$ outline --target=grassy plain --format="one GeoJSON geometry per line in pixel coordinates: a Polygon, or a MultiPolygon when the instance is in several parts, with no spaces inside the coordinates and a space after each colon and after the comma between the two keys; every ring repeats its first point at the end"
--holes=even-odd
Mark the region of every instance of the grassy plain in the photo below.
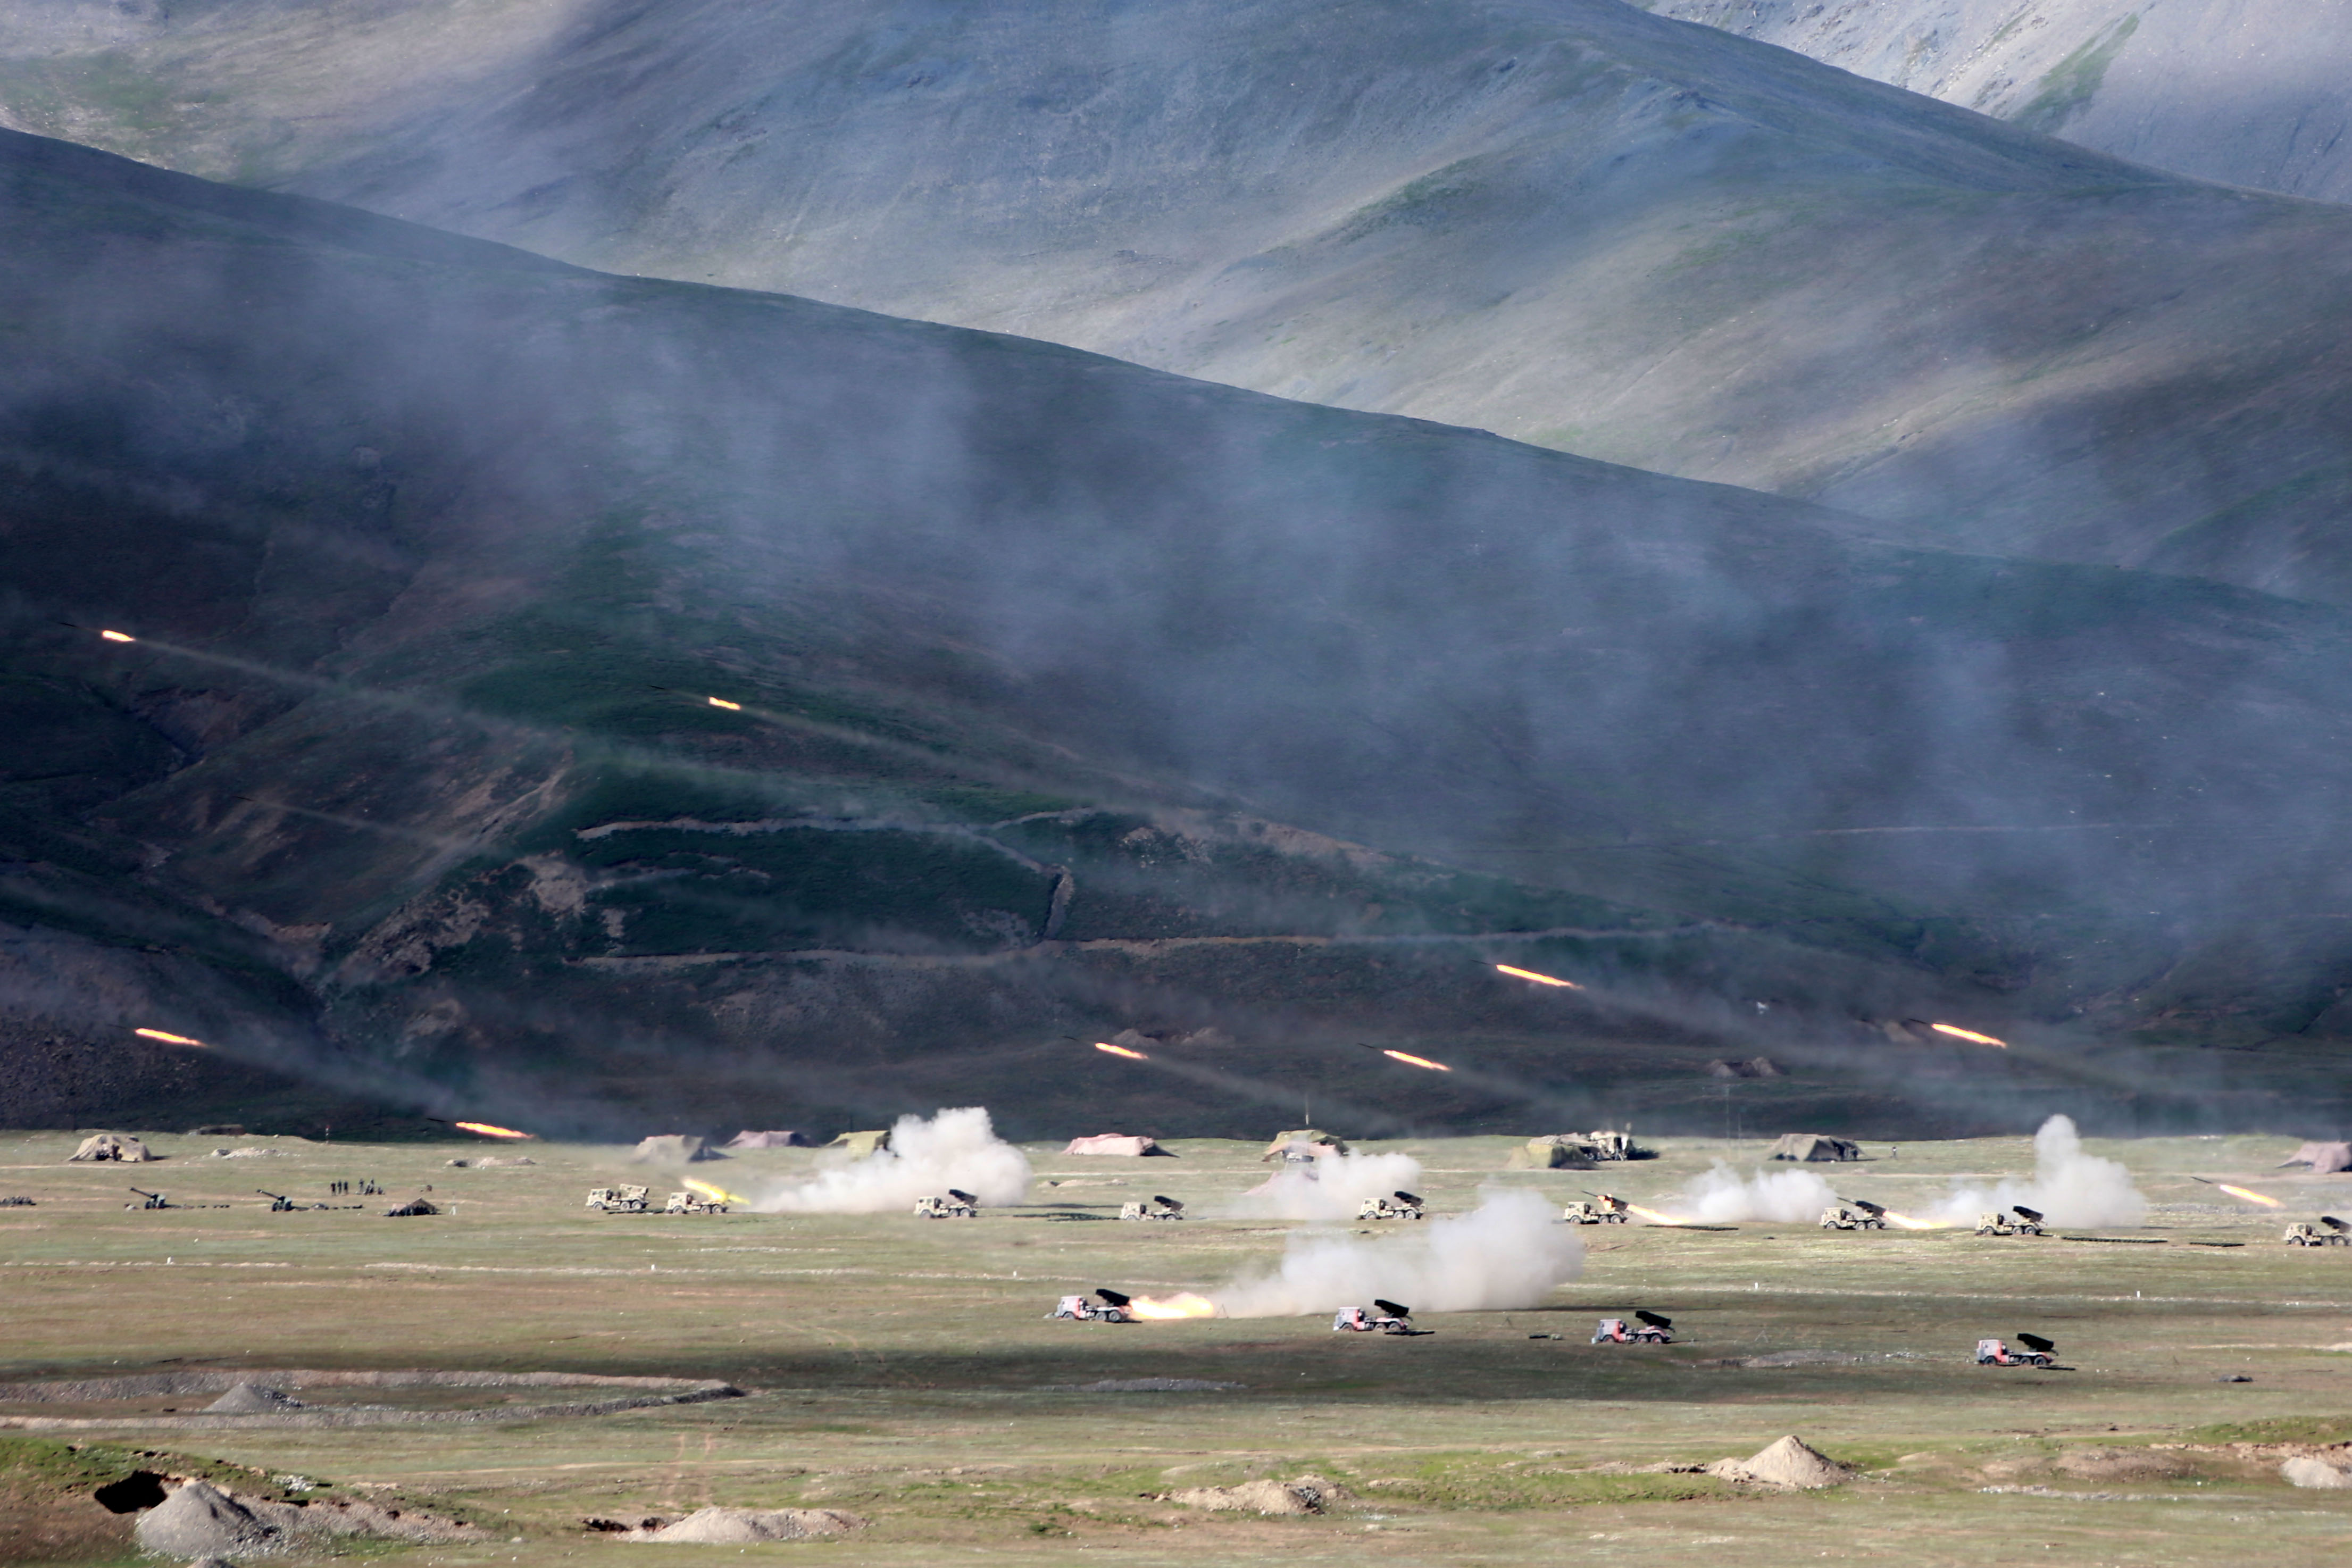
{"type": "MultiPolygon", "coordinates": [[[[850,1540],[748,1549],[855,1563],[1122,1561],[1133,1563],[1569,1562],[2279,1563],[2316,1562],[2352,1531],[2352,1496],[2289,1489],[2266,1442],[2352,1439],[2352,1250],[2283,1247],[2282,1221],[2352,1205],[2352,1180],[2273,1173],[2283,1140],[2195,1137],[2090,1145],[2127,1162],[2153,1205],[2143,1245],[1921,1234],[1825,1234],[1808,1225],[1588,1228],[1585,1272],[1537,1310],[1436,1317],[1433,1338],[1334,1337],[1318,1319],[1113,1326],[1045,1320],[1063,1290],[1210,1287],[1280,1253],[1289,1226],[1203,1217],[1168,1226],[1109,1223],[1123,1197],[1167,1192],[1202,1212],[1258,1178],[1254,1146],[1188,1140],[1171,1161],[1078,1160],[1039,1144],[1032,1206],[943,1225],[901,1216],[607,1216],[581,1207],[586,1186],[629,1179],[674,1185],[609,1148],[530,1143],[530,1168],[450,1168],[445,1161],[512,1150],[156,1136],[157,1165],[68,1166],[65,1132],[0,1139],[0,1191],[37,1200],[0,1213],[0,1376],[10,1382],[189,1368],[479,1369],[728,1378],[748,1397],[580,1419],[349,1428],[228,1427],[188,1415],[211,1397],[152,1401],[99,1428],[5,1430],[26,1417],[98,1417],[99,1408],[0,1405],[0,1561],[100,1563],[131,1557],[126,1521],[68,1496],[126,1448],[373,1489],[506,1527],[495,1546],[362,1548],[424,1568],[589,1563],[649,1553],[682,1568],[741,1548],[625,1545],[588,1532],[583,1520],[673,1516],[702,1504],[843,1507],[872,1521],[850,1540]],[[1791,1432],[1864,1473],[1834,1492],[1764,1495],[1699,1475],[1597,1468],[1740,1457],[1791,1432]],[[1342,1481],[1357,1500],[1321,1518],[1263,1519],[1196,1513],[1145,1496],[1177,1487],[1312,1472],[1342,1481]],[[2067,1371],[2003,1373],[1968,1364],[1975,1339],[2024,1330],[2055,1338],[2067,1371]],[[1641,1306],[1671,1313],[1685,1339],[1665,1350],[1590,1347],[1592,1320],[1641,1306]],[[389,1190],[361,1211],[269,1214],[257,1187],[326,1202],[329,1181],[368,1177],[389,1190]],[[1241,1384],[1221,1393],[1091,1393],[1077,1384],[1155,1376],[1241,1384]],[[2255,1184],[2289,1206],[2259,1211],[2189,1180],[2191,1173],[2255,1184]],[[217,1208],[125,1211],[129,1183],[217,1208]],[[430,1184],[440,1217],[388,1220],[381,1210],[430,1184]],[[268,1158],[209,1159],[221,1145],[270,1147],[268,1158]]],[[[1505,1173],[1508,1139],[1381,1144],[1417,1155],[1434,1209],[1461,1211],[1486,1183],[1664,1198],[1728,1151],[1746,1168],[1764,1144],[1664,1139],[1664,1157],[1601,1173],[1505,1173]]],[[[2027,1139],[1867,1145],[1868,1163],[1820,1169],[1844,1193],[1916,1209],[1957,1175],[2030,1173],[2027,1139]]],[[[747,1193],[813,1163],[797,1150],[696,1166],[694,1174],[747,1193]]]]}

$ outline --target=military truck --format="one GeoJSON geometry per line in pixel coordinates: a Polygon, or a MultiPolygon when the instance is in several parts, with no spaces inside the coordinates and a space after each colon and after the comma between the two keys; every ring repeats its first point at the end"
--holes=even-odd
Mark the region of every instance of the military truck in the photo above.
{"type": "Polygon", "coordinates": [[[641,1214],[648,1211],[648,1189],[643,1185],[623,1185],[591,1189],[584,1205],[590,1209],[611,1213],[641,1214]]]}
{"type": "Polygon", "coordinates": [[[2017,1336],[2024,1349],[2012,1350],[1998,1338],[1981,1339],[1977,1345],[1973,1362],[1979,1365],[2047,1367],[2053,1364],[2054,1342],[2036,1335],[2021,1333],[2017,1336]]]}
{"type": "Polygon", "coordinates": [[[1153,1195],[1148,1199],[1129,1200],[1123,1204],[1119,1216],[1122,1221],[1181,1221],[1184,1217],[1184,1205],[1178,1200],[1162,1195],[1153,1195]]]}
{"type": "Polygon", "coordinates": [[[1591,1151],[1591,1158],[1601,1161],[1630,1161],[1642,1158],[1644,1152],[1638,1149],[1629,1132],[1603,1129],[1584,1135],[1584,1141],[1591,1151]]]}
{"type": "Polygon", "coordinates": [[[1664,1344],[1674,1342],[1671,1318],[1638,1309],[1633,1315],[1637,1325],[1630,1327],[1622,1318],[1601,1319],[1590,1342],[1596,1344],[1612,1343],[1638,1343],[1664,1344]]]}
{"type": "Polygon", "coordinates": [[[2286,1246],[2315,1247],[2352,1245],[2352,1226],[2334,1216],[2321,1215],[2317,1226],[2298,1222],[2288,1226],[2284,1237],[2286,1246]]]}
{"type": "Polygon", "coordinates": [[[2012,1205],[2015,1216],[2013,1221],[2006,1211],[1995,1211],[1980,1214],[1975,1233],[1979,1236],[2042,1236],[2045,1234],[2042,1212],[2020,1205],[2012,1205]]]}
{"type": "Polygon", "coordinates": [[[1884,1206],[1862,1200],[1842,1200],[1823,1209],[1820,1218],[1820,1227],[1828,1230],[1855,1231],[1864,1230],[1883,1230],[1886,1228],[1884,1206]]]}
{"type": "Polygon", "coordinates": [[[1086,1321],[1129,1322],[1139,1321],[1129,1310],[1131,1298],[1120,1292],[1099,1289],[1096,1293],[1101,1300],[1099,1305],[1080,1294],[1066,1295],[1060,1298],[1054,1311],[1047,1316],[1052,1320],[1065,1319],[1086,1321]]]}
{"type": "Polygon", "coordinates": [[[1424,1200],[1418,1195],[1400,1190],[1387,1195],[1365,1199],[1360,1206],[1357,1216],[1360,1221],[1417,1220],[1424,1218],[1424,1200]]]}
{"type": "Polygon", "coordinates": [[[1333,1332],[1376,1332],[1402,1337],[1418,1337],[1436,1331],[1416,1328],[1411,1321],[1411,1307],[1376,1298],[1370,1308],[1359,1306],[1344,1309],[1335,1315],[1331,1327],[1333,1332]]]}
{"type": "Polygon", "coordinates": [[[713,1202],[692,1191],[677,1191],[668,1194],[662,1212],[666,1214],[723,1214],[729,1211],[724,1204],[713,1202]]]}
{"type": "Polygon", "coordinates": [[[1583,1225],[1613,1223],[1622,1224],[1630,1223],[1630,1215],[1625,1201],[1607,1193],[1588,1194],[1588,1199],[1571,1200],[1563,1209],[1562,1219],[1569,1223],[1583,1225]]]}
{"type": "Polygon", "coordinates": [[[972,1194],[950,1188],[947,1196],[928,1195],[918,1198],[913,1210],[914,1216],[932,1219],[979,1217],[978,1199],[972,1194]]]}

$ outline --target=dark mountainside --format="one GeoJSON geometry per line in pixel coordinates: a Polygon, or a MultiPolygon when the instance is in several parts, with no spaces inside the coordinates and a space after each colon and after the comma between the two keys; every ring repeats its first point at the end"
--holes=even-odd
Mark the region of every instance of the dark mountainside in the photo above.
{"type": "Polygon", "coordinates": [[[200,183],[58,142],[0,132],[0,579],[6,586],[0,953],[12,1121],[330,1119],[329,1096],[562,1131],[856,1124],[944,1102],[989,1101],[1013,1132],[1261,1131],[1311,1091],[1317,1118],[1350,1128],[1716,1124],[1725,1104],[1708,1058],[1771,1054],[1792,1076],[1740,1086],[1751,1115],[1878,1129],[2004,1125],[2060,1107],[2101,1123],[2331,1125],[2340,1096],[2272,1097],[2339,1058],[2352,942],[2335,819],[2351,771],[2352,619],[2336,610],[2194,580],[1857,543],[1849,520],[1775,497],[1634,472],[1458,429],[1272,399],[1034,342],[749,292],[601,275],[330,205],[200,183]],[[2016,1038],[2011,1053],[1939,1042],[1905,1021],[1948,1018],[2016,1038]],[[1463,1069],[1444,1079],[1369,1056],[1359,1042],[1422,1049],[1463,1069]],[[1498,978],[1496,960],[1585,982],[1576,994],[1498,978]],[[209,1054],[131,1042],[141,1025],[211,1041],[209,1054]],[[1085,1048],[1130,1029],[1150,1067],[1085,1048]]]}
{"type": "Polygon", "coordinates": [[[2300,596],[2351,601],[2352,212],[2161,174],[1748,40],[1598,0],[215,0],[203,5],[58,6],[14,27],[0,60],[0,120],[207,176],[320,195],[606,269],[761,289],[1045,339],[1278,395],[1447,421],[1619,463],[1808,498],[1867,518],[1866,531],[1919,544],[2193,574],[2300,596]]]}

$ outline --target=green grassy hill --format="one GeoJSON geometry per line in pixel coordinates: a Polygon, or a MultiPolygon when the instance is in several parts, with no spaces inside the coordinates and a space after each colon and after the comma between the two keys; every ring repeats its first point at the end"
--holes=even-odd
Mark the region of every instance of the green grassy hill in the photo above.
{"type": "Polygon", "coordinates": [[[2269,1099],[2331,1052],[2347,963],[2333,810],[2344,793],[2352,625],[2340,611],[2194,580],[1856,543],[1851,520],[1776,497],[1636,472],[1446,426],[1272,399],[1039,343],[755,293],[603,275],[322,204],[215,185],[13,132],[1,136],[0,576],[7,586],[0,890],[12,1118],[181,1117],[261,1092],[218,1063],[291,1076],[273,1115],[326,1118],[322,1095],[561,1129],[632,1130],[649,1118],[833,1127],[980,1097],[1023,1131],[1147,1119],[1169,1132],[1255,1128],[1298,1102],[1371,1126],[1507,1126],[1632,1113],[1705,1124],[1723,1112],[1709,1059],[1767,1053],[1795,1070],[1753,1092],[1821,1125],[2000,1125],[2059,1107],[2113,1121],[2329,1121],[2336,1102],[2269,1099]],[[2017,1039],[2011,1054],[1934,1044],[1902,1020],[1954,1017],[2017,1039]],[[137,1026],[211,1041],[167,1071],[124,1049],[137,1026]],[[1114,1078],[1087,1043],[1132,1029],[1162,1060],[1114,1078]],[[1452,1058],[1443,1079],[1365,1054],[1360,1041],[1452,1058]],[[1572,994],[1497,978],[1498,960],[1582,981],[1572,994]]]}

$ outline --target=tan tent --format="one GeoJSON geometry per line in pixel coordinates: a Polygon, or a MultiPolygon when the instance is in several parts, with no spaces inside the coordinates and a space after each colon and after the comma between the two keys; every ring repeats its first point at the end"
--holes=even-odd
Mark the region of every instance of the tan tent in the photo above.
{"type": "Polygon", "coordinates": [[[1349,1152],[1349,1145],[1342,1140],[1323,1131],[1312,1128],[1280,1131],[1269,1144],[1261,1158],[1262,1163],[1275,1161],[1292,1149],[1320,1155],[1349,1152]]]}
{"type": "Polygon", "coordinates": [[[728,1149],[761,1149],[810,1146],[811,1140],[798,1131],[760,1131],[743,1130],[723,1146],[728,1149]]]}
{"type": "Polygon", "coordinates": [[[1160,1147],[1154,1139],[1147,1136],[1106,1133],[1075,1138],[1066,1146],[1065,1154],[1133,1157],[1168,1155],[1171,1152],[1160,1147]]]}
{"type": "Polygon", "coordinates": [[[104,1162],[145,1163],[157,1159],[138,1138],[108,1133],[94,1135],[85,1139],[68,1159],[73,1162],[104,1162]]]}
{"type": "Polygon", "coordinates": [[[1790,1133],[1782,1135],[1773,1145],[1769,1157],[1774,1160],[1787,1160],[1812,1163],[1857,1161],[1862,1157],[1859,1145],[1849,1141],[1815,1134],[1790,1133]]]}
{"type": "Polygon", "coordinates": [[[650,1136],[641,1141],[630,1157],[635,1162],[688,1163],[726,1158],[709,1146],[698,1135],[673,1135],[650,1136]]]}
{"type": "Polygon", "coordinates": [[[860,1157],[868,1156],[890,1149],[890,1133],[888,1130],[874,1130],[842,1133],[826,1144],[826,1148],[843,1150],[860,1157]]]}
{"type": "Polygon", "coordinates": [[[2306,1164],[2316,1173],[2328,1173],[2352,1170],[2352,1145],[2346,1142],[2304,1142],[2284,1165],[2306,1164]]]}
{"type": "Polygon", "coordinates": [[[1510,1152],[1506,1168],[1516,1169],[1593,1169],[1596,1151],[1585,1138],[1578,1134],[1563,1133],[1532,1137],[1520,1148],[1510,1152]]]}

